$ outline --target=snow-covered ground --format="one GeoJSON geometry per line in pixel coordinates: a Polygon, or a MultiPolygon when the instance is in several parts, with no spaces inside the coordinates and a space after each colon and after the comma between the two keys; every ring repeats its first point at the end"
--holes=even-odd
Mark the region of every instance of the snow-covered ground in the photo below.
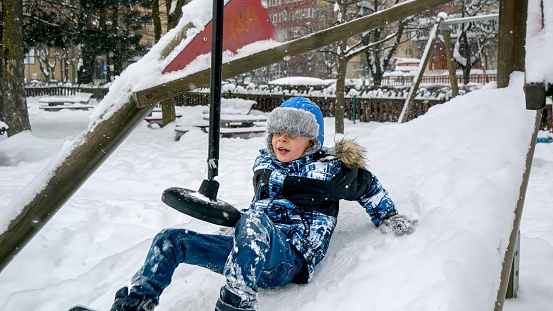
{"type": "MultiPolygon", "coordinates": [[[[401,213],[419,219],[419,228],[413,235],[402,237],[384,235],[374,228],[362,209],[355,202],[344,202],[327,258],[319,265],[313,281],[303,286],[292,284],[278,290],[261,290],[259,310],[491,310],[496,297],[502,258],[511,226],[526,153],[533,128],[534,114],[524,109],[521,74],[516,74],[511,87],[497,91],[492,84],[430,110],[427,114],[406,124],[346,122],[346,136],[355,138],[369,150],[369,166],[389,190],[401,213]]],[[[19,254],[0,275],[0,310],[66,310],[77,303],[108,311],[116,289],[128,284],[130,277],[140,267],[153,236],[165,227],[183,227],[207,233],[222,232],[220,227],[196,220],[172,210],[160,201],[162,190],[175,185],[197,190],[206,176],[207,134],[193,129],[175,143],[172,125],[150,129],[144,121],[19,254]]],[[[537,144],[522,222],[521,261],[519,299],[506,301],[505,311],[549,310],[553,304],[553,229],[553,195],[553,144],[537,144]]],[[[24,188],[50,163],[56,159],[63,145],[77,137],[87,126],[93,113],[82,111],[45,112],[38,109],[37,98],[29,98],[29,110],[33,131],[12,137],[0,136],[0,223],[6,223],[6,210],[13,199],[28,193],[24,188]]],[[[221,139],[219,198],[240,207],[247,206],[252,196],[251,166],[259,148],[263,147],[264,137],[221,139]]],[[[212,310],[224,278],[198,267],[180,266],[162,298],[158,310],[212,310]]],[[[204,107],[177,107],[184,116],[177,121],[184,126],[201,117],[204,107]]],[[[326,118],[326,144],[340,138],[334,135],[334,119],[326,118]]]]}

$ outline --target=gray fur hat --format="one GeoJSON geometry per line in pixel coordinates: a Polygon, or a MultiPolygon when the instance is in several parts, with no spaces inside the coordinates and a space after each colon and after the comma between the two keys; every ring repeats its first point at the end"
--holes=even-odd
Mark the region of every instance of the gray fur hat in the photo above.
{"type": "Polygon", "coordinates": [[[266,143],[268,152],[274,158],[276,158],[272,145],[272,138],[274,133],[283,133],[295,137],[308,137],[312,142],[312,146],[305,151],[304,155],[308,155],[319,151],[324,141],[324,122],[320,108],[312,102],[302,97],[296,97],[286,101],[279,107],[274,109],[269,116],[267,123],[267,138],[266,143]]]}

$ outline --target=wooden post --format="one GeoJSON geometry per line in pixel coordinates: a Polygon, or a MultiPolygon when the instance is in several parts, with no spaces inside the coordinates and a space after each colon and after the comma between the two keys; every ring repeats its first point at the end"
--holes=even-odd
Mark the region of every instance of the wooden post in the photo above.
{"type": "Polygon", "coordinates": [[[429,34],[429,39],[426,46],[422,61],[419,65],[417,75],[413,84],[411,87],[399,118],[399,123],[407,122],[408,118],[409,112],[413,104],[418,88],[420,84],[429,60],[431,55],[431,49],[434,45],[438,34],[437,33],[441,23],[443,21],[443,17],[439,16],[434,26],[429,34]]]}
{"type": "Polygon", "coordinates": [[[61,164],[54,169],[51,174],[52,178],[47,183],[42,190],[30,197],[30,201],[16,218],[12,220],[7,230],[0,235],[0,272],[18,252],[47,222],[89,177],[132,131],[135,125],[141,122],[150,113],[151,108],[137,108],[131,99],[109,118],[98,123],[95,129],[82,134],[80,138],[84,143],[74,148],[61,164]]]}
{"type": "MultiPolygon", "coordinates": [[[[135,93],[129,97],[125,104],[113,111],[106,119],[99,119],[94,129],[84,133],[77,139],[83,143],[74,147],[58,166],[51,169],[51,178],[38,193],[21,194],[29,198],[29,202],[21,210],[20,214],[11,222],[7,230],[0,235],[0,272],[4,269],[11,260],[25,245],[50,219],[108,157],[130,133],[151,111],[154,105],[163,100],[184,94],[192,87],[201,87],[209,85],[210,73],[208,69],[135,93]]],[[[286,55],[296,55],[325,46],[329,44],[412,15],[451,1],[452,0],[418,0],[406,2],[376,13],[278,46],[225,64],[223,68],[223,78],[233,76],[280,61],[286,55]]],[[[169,51],[175,40],[163,52],[169,51]]]]}
{"type": "Polygon", "coordinates": [[[526,27],[528,4],[528,0],[500,0],[499,19],[498,50],[497,87],[502,88],[507,87],[509,83],[509,76],[514,71],[525,71],[525,49],[526,27]]]}
{"type": "Polygon", "coordinates": [[[441,30],[444,42],[444,47],[447,61],[447,65],[449,74],[450,86],[451,84],[452,98],[457,96],[459,91],[456,76],[455,62],[453,57],[450,33],[449,26],[443,23],[441,30]]]}
{"type": "Polygon", "coordinates": [[[501,279],[499,288],[497,293],[494,311],[501,311],[503,307],[509,285],[510,276],[512,269],[516,247],[517,238],[520,227],[520,225],[527,187],[529,179],[536,142],[537,136],[541,122],[541,110],[536,111],[534,131],[530,139],[530,145],[527,153],[525,165],[525,170],[523,174],[517,202],[515,210],[515,218],[513,222],[513,227],[505,254],[500,277],[501,279]]]}

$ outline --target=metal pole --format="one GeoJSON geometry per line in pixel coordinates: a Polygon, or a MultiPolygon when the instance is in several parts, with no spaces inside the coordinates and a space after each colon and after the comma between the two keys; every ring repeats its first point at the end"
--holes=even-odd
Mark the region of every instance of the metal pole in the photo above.
{"type": "Polygon", "coordinates": [[[355,124],[357,109],[357,97],[355,94],[353,98],[352,117],[353,123],[355,124]]]}
{"type": "Polygon", "coordinates": [[[208,179],[213,180],[218,174],[219,146],[220,134],[220,121],[222,65],[223,25],[223,8],[224,10],[223,0],[213,0],[212,39],[211,71],[210,92],[210,97],[211,101],[210,112],[209,148],[208,165],[208,179]]]}

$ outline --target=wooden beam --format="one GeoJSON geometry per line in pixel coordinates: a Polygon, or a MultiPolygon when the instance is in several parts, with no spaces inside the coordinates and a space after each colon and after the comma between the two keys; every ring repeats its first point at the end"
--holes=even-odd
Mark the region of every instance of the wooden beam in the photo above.
{"type": "MultiPolygon", "coordinates": [[[[94,130],[83,133],[79,139],[84,142],[72,150],[58,167],[52,169],[51,178],[39,193],[28,194],[30,201],[10,224],[7,230],[0,235],[0,270],[1,272],[19,251],[51,218],[109,156],[131,132],[151,111],[157,103],[201,86],[208,86],[211,72],[207,69],[176,80],[138,92],[129,97],[125,104],[104,120],[98,122],[94,130]]],[[[223,78],[240,74],[282,60],[284,56],[292,56],[323,47],[329,44],[423,11],[451,1],[452,0],[418,0],[403,3],[360,19],[283,44],[276,48],[267,50],[227,63],[223,68],[223,78]]],[[[164,54],[168,53],[169,48],[165,48],[164,54]]]]}
{"type": "Polygon", "coordinates": [[[452,98],[458,96],[459,91],[458,84],[456,76],[456,64],[453,55],[449,26],[445,26],[447,27],[442,27],[442,34],[444,41],[444,48],[446,56],[448,70],[452,94],[452,98]]]}
{"type": "Polygon", "coordinates": [[[438,31],[443,20],[443,16],[439,16],[429,34],[429,39],[426,45],[422,61],[419,65],[417,73],[412,86],[411,86],[405,102],[399,117],[398,123],[402,123],[407,122],[408,118],[409,112],[413,104],[418,89],[432,53],[431,49],[433,48],[438,35],[438,31]]]}
{"type": "Polygon", "coordinates": [[[146,108],[137,108],[133,101],[129,100],[110,117],[98,123],[94,130],[86,132],[78,139],[83,139],[83,144],[76,146],[57,168],[50,173],[52,177],[41,191],[34,195],[18,216],[11,222],[7,230],[0,235],[0,272],[4,268],[26,243],[31,239],[80,187],[88,178],[108,157],[132,131],[135,125],[141,122],[152,110],[153,106],[146,108]]]}
{"type": "Polygon", "coordinates": [[[500,285],[498,289],[494,311],[501,311],[503,308],[509,283],[510,275],[512,268],[518,233],[520,229],[520,225],[527,188],[530,175],[536,142],[541,123],[542,110],[536,110],[534,130],[530,139],[530,145],[526,155],[525,168],[522,178],[519,190],[519,194],[515,210],[515,217],[513,222],[513,226],[505,253],[500,278],[500,285]]]}
{"type": "MultiPolygon", "coordinates": [[[[228,62],[223,65],[223,79],[227,78],[281,61],[284,57],[297,55],[326,46],[330,44],[367,31],[410,16],[446,3],[452,0],[416,0],[399,4],[392,7],[358,19],[326,29],[298,39],[284,43],[274,48],[253,54],[249,56],[228,62]]],[[[209,82],[209,68],[182,78],[138,91],[133,94],[135,101],[139,107],[150,105],[175,96],[181,95],[194,88],[207,86],[209,82]]]]}
{"type": "Polygon", "coordinates": [[[498,50],[497,87],[502,88],[507,87],[509,83],[509,76],[514,71],[525,71],[525,49],[526,27],[528,4],[528,0],[500,0],[499,19],[498,50]]]}

